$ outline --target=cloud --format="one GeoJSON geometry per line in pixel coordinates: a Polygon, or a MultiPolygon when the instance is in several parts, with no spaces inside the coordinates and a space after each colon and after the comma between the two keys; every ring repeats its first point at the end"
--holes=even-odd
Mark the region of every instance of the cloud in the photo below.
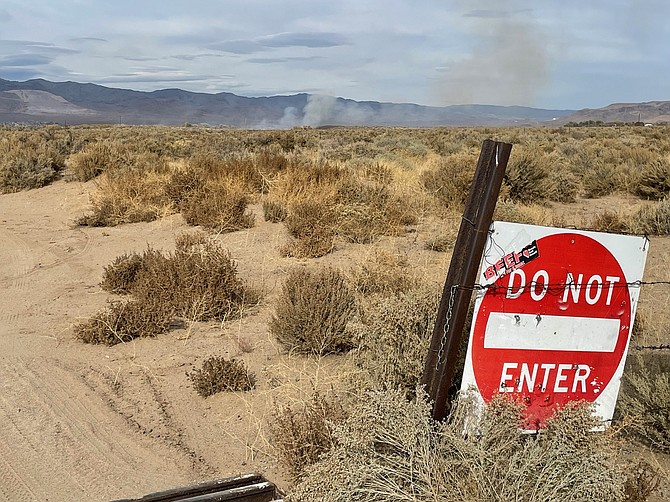
{"type": "Polygon", "coordinates": [[[27,67],[11,67],[9,68],[2,68],[2,74],[0,77],[7,80],[22,81],[29,80],[35,78],[44,77],[44,73],[36,69],[31,68],[27,67]]]}
{"type": "Polygon", "coordinates": [[[13,17],[6,9],[0,9],[0,22],[4,22],[8,23],[8,22],[12,21],[13,17]]]}
{"type": "Polygon", "coordinates": [[[318,59],[322,59],[322,56],[308,56],[306,57],[297,57],[275,58],[260,58],[262,57],[254,58],[250,58],[245,60],[246,62],[258,64],[288,63],[291,62],[305,62],[314,61],[318,59]]]}
{"type": "Polygon", "coordinates": [[[225,52],[242,55],[245,54],[251,54],[265,50],[265,48],[260,44],[252,40],[230,40],[214,43],[209,45],[208,48],[225,52]]]}
{"type": "Polygon", "coordinates": [[[110,42],[106,39],[95,37],[76,37],[74,38],[70,38],[69,40],[73,42],[100,42],[106,43],[110,42]]]}
{"type": "Polygon", "coordinates": [[[210,49],[218,50],[235,54],[251,54],[264,51],[268,49],[291,47],[320,48],[325,48],[339,46],[348,44],[347,39],[342,35],[335,33],[305,32],[286,32],[249,39],[227,40],[209,44],[210,49]]]}
{"type": "Polygon", "coordinates": [[[0,51],[8,50],[14,53],[18,52],[29,53],[56,54],[78,54],[82,51],[56,46],[56,44],[24,40],[0,40],[0,51]]]}
{"type": "Polygon", "coordinates": [[[167,83],[182,82],[198,82],[209,81],[215,79],[230,79],[235,77],[232,75],[217,75],[193,74],[176,69],[156,69],[148,68],[139,70],[132,72],[124,73],[98,78],[95,82],[102,83],[142,83],[163,82],[167,83]]]}
{"type": "Polygon", "coordinates": [[[256,41],[265,47],[297,47],[318,48],[333,47],[347,44],[346,38],[338,33],[320,33],[316,32],[302,33],[296,33],[286,32],[257,38],[256,41]]]}
{"type": "Polygon", "coordinates": [[[53,58],[37,54],[27,55],[17,55],[0,57],[0,67],[16,67],[35,66],[49,64],[53,59],[53,58]]]}

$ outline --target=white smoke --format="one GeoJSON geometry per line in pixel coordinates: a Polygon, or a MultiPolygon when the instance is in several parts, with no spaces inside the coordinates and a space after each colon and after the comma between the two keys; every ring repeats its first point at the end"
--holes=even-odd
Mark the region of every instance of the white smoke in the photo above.
{"type": "Polygon", "coordinates": [[[331,96],[321,95],[310,95],[306,105],[303,110],[303,116],[302,125],[316,127],[327,125],[363,125],[371,122],[376,112],[368,106],[363,104],[343,101],[331,96]]]}
{"type": "Polygon", "coordinates": [[[496,0],[459,0],[462,19],[476,39],[473,49],[467,57],[447,65],[440,91],[445,104],[533,105],[536,94],[547,81],[547,50],[545,37],[528,12],[521,9],[515,9],[519,4],[519,0],[514,0],[503,3],[496,0]]]}

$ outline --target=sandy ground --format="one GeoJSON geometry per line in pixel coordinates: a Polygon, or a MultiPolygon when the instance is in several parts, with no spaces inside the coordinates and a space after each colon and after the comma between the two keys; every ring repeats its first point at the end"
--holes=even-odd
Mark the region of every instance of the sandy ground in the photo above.
{"type": "MultiPolygon", "coordinates": [[[[99,288],[103,267],[123,253],[147,248],[172,249],[175,236],[189,229],[178,215],[155,222],[107,228],[79,228],[73,222],[86,210],[94,185],[60,181],[46,188],[0,196],[0,501],[108,501],[244,472],[259,471],[283,487],[287,479],[276,463],[265,429],[275,400],[305,396],[313,386],[327,385],[340,368],[341,360],[335,357],[313,360],[282,355],[266,331],[273,300],[289,268],[315,262],[280,258],[277,248],[287,239],[283,225],[263,222],[258,206],[256,227],[219,237],[238,262],[239,276],[267,293],[262,303],[242,320],[223,323],[191,324],[154,339],[145,339],[112,347],[84,345],[74,339],[72,325],[103,308],[109,296],[99,288]],[[212,354],[243,358],[258,377],[258,388],[252,393],[219,394],[204,400],[193,391],[187,374],[212,354]]],[[[449,256],[423,250],[423,242],[440,231],[439,221],[424,224],[402,238],[386,239],[376,245],[404,255],[426,279],[443,283],[449,256]]],[[[335,253],[315,261],[346,267],[372,252],[373,246],[339,245],[335,253]]],[[[651,253],[649,269],[664,273],[670,258],[666,240],[651,253]]]]}

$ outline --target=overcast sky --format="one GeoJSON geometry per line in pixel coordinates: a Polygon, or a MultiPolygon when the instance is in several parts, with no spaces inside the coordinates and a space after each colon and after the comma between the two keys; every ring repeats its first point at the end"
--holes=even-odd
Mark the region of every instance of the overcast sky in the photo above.
{"type": "Polygon", "coordinates": [[[71,80],[139,90],[177,87],[195,92],[230,92],[247,96],[286,94],[304,92],[364,100],[407,102],[438,106],[463,103],[516,104],[547,108],[594,108],[612,103],[670,99],[670,0],[230,0],[190,1],[1,0],[0,5],[0,78],[15,80],[42,78],[57,81],[71,80]]]}

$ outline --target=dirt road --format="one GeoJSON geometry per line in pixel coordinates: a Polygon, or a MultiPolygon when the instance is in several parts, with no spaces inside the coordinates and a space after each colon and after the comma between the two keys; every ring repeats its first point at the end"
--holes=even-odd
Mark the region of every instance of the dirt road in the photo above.
{"type": "MultiPolygon", "coordinates": [[[[272,457],[262,455],[246,442],[247,420],[245,398],[233,395],[202,399],[192,391],[185,373],[208,354],[236,352],[234,340],[223,327],[203,327],[197,331],[176,330],[159,340],[144,340],[111,348],[85,345],[74,339],[72,325],[103,307],[108,296],[98,287],[103,267],[125,251],[141,251],[148,245],[161,249],[172,246],[174,235],[186,229],[179,216],[158,222],[106,229],[76,227],[73,222],[88,206],[90,186],[62,181],[42,189],[0,196],[0,501],[40,501],[107,500],[131,496],[242,471],[267,468],[272,457]]],[[[246,320],[262,338],[264,319],[256,320],[246,320]]],[[[264,358],[260,352],[248,357],[264,358]]]]}

